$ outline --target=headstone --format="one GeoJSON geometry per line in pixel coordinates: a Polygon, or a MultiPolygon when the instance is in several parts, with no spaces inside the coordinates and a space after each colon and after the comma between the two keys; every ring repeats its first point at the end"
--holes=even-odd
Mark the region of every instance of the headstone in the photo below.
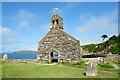
{"type": "Polygon", "coordinates": [[[8,59],[8,58],[7,54],[4,54],[3,57],[3,61],[7,61],[8,59]]]}
{"type": "Polygon", "coordinates": [[[100,64],[104,64],[104,57],[98,57],[98,63],[100,64]]]}
{"type": "Polygon", "coordinates": [[[97,66],[96,61],[88,61],[86,64],[86,76],[96,76],[97,74],[97,66]]]}

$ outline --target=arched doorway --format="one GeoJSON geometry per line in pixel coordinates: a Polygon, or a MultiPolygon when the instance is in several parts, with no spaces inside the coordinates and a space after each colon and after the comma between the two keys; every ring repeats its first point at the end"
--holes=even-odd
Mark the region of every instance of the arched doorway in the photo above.
{"type": "Polygon", "coordinates": [[[54,51],[52,52],[51,53],[51,62],[58,62],[58,52],[54,51]]]}

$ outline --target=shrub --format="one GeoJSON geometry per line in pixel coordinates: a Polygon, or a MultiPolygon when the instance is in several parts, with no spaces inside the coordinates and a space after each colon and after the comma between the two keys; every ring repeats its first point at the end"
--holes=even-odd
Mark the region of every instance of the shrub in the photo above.
{"type": "Polygon", "coordinates": [[[119,59],[118,64],[120,64],[120,60],[119,59]]]}
{"type": "Polygon", "coordinates": [[[46,64],[50,64],[50,62],[48,61],[44,61],[41,63],[46,64]]]}
{"type": "Polygon", "coordinates": [[[109,68],[113,68],[112,64],[111,66],[110,63],[106,63],[104,64],[98,64],[98,66],[100,66],[102,68],[107,68],[105,69],[109,68]]]}
{"type": "Polygon", "coordinates": [[[81,64],[85,64],[85,61],[81,60],[80,61],[79,63],[81,64]]]}
{"type": "Polygon", "coordinates": [[[62,64],[66,66],[74,67],[81,68],[85,67],[85,62],[83,60],[79,60],[81,61],[77,63],[69,62],[63,62],[59,63],[62,64]]]}
{"type": "Polygon", "coordinates": [[[72,66],[72,63],[68,62],[63,62],[59,63],[67,66],[72,66]]]}
{"type": "Polygon", "coordinates": [[[120,60],[111,60],[112,62],[116,64],[120,64],[120,60]]]}

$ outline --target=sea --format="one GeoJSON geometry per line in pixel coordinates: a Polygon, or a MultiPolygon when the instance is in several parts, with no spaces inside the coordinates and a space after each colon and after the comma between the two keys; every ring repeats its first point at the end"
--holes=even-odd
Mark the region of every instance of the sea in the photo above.
{"type": "MultiPolygon", "coordinates": [[[[7,54],[8,58],[8,59],[12,60],[19,59],[37,59],[37,52],[32,52],[28,53],[30,52],[24,52],[26,53],[22,52],[24,53],[19,52],[21,53],[18,52],[16,53],[5,53],[6,54],[7,54]]],[[[58,56],[53,55],[52,59],[58,59],[58,56]]],[[[4,54],[3,52],[3,54],[0,54],[0,58],[2,58],[4,54]]]]}
{"type": "MultiPolygon", "coordinates": [[[[8,57],[8,59],[12,60],[17,59],[37,59],[37,52],[33,52],[35,53],[6,53],[8,57]]],[[[1,54],[0,53],[0,58],[2,58],[4,54],[5,53],[1,54]]]]}

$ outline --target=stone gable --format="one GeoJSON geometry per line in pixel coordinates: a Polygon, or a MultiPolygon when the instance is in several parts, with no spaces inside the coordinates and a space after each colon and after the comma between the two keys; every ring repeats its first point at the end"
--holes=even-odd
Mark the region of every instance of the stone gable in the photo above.
{"type": "MultiPolygon", "coordinates": [[[[58,62],[67,61],[79,61],[80,55],[80,42],[65,32],[64,33],[63,29],[61,22],[60,24],[51,24],[52,26],[50,29],[50,30],[44,38],[39,42],[38,51],[38,56],[40,60],[39,60],[40,62],[47,61],[51,62],[52,61],[51,52],[55,51],[58,52],[58,62]]],[[[61,21],[62,20],[64,19],[61,18],[57,15],[54,19],[54,15],[51,19],[52,22],[55,18],[56,21],[57,19],[61,21]]]]}

